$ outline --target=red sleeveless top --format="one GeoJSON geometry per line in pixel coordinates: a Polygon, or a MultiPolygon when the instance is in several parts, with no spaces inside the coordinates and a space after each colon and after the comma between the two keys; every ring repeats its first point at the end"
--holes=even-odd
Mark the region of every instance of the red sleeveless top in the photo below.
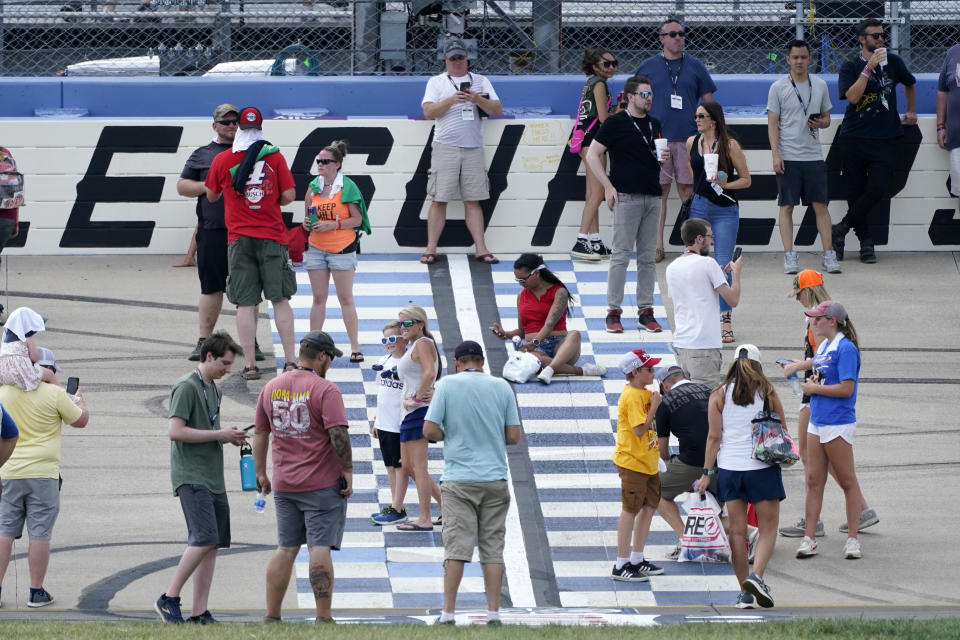
{"type": "MultiPolygon", "coordinates": [[[[531,291],[525,288],[521,291],[518,306],[519,323],[526,335],[536,334],[541,330],[553,304],[557,290],[561,288],[561,284],[555,284],[538,299],[531,291]]],[[[566,310],[554,327],[550,331],[566,331],[566,310]]]]}

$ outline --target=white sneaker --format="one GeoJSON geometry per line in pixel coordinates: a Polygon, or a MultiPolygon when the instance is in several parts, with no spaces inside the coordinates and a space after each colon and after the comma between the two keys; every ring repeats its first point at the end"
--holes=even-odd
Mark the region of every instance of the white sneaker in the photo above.
{"type": "Polygon", "coordinates": [[[837,259],[836,252],[832,250],[823,253],[822,260],[822,265],[825,271],[832,274],[838,273],[842,273],[842,269],[837,259]]]}
{"type": "Polygon", "coordinates": [[[784,273],[787,274],[796,274],[800,271],[798,255],[796,251],[787,251],[784,255],[783,265],[784,273]]]}
{"type": "Polygon", "coordinates": [[[551,381],[554,374],[554,370],[549,366],[545,366],[540,372],[537,376],[537,379],[544,384],[550,384],[551,381]]]}
{"type": "Polygon", "coordinates": [[[862,559],[862,553],[861,546],[857,538],[847,538],[844,548],[844,559],[862,559]]]}
{"type": "Polygon", "coordinates": [[[811,557],[818,554],[818,544],[815,539],[804,536],[800,546],[796,553],[796,558],[804,558],[811,557]]]}
{"type": "Polygon", "coordinates": [[[591,363],[585,363],[580,366],[582,370],[582,376],[605,376],[607,372],[607,369],[597,364],[591,363]]]}

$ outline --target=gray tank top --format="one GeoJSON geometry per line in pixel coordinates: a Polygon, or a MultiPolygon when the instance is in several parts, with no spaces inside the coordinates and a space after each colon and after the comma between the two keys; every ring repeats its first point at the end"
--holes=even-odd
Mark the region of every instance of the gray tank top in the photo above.
{"type": "MultiPolygon", "coordinates": [[[[412,344],[397,364],[397,372],[404,386],[403,395],[404,401],[415,395],[424,374],[424,370],[422,366],[411,358],[417,343],[423,340],[429,341],[432,347],[435,371],[439,370],[439,361],[435,344],[430,338],[423,336],[412,344]]],[[[406,402],[402,402],[401,417],[405,416],[416,409],[427,405],[429,403],[419,403],[413,404],[408,407],[406,402]]]]}

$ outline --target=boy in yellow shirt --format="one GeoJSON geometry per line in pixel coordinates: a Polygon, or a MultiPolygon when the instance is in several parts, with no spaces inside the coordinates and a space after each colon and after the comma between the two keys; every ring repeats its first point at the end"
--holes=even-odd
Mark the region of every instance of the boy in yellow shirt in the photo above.
{"type": "Polygon", "coordinates": [[[660,394],[645,388],[654,382],[654,366],[662,360],[652,357],[638,348],[621,357],[619,367],[627,381],[618,403],[617,441],[613,459],[618,469],[621,482],[622,508],[617,527],[617,559],[612,572],[613,580],[636,582],[648,581],[650,575],[662,575],[664,569],[645,560],[643,551],[652,519],[660,499],[660,481],[658,469],[659,452],[657,435],[654,426],[654,417],[661,400],[660,394]]]}

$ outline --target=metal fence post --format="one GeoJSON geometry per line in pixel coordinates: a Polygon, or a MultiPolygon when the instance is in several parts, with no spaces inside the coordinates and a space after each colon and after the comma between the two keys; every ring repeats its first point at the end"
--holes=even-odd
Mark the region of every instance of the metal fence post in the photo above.
{"type": "Polygon", "coordinates": [[[533,36],[537,47],[535,71],[547,73],[556,73],[560,71],[561,0],[535,0],[533,4],[533,36]]]}

